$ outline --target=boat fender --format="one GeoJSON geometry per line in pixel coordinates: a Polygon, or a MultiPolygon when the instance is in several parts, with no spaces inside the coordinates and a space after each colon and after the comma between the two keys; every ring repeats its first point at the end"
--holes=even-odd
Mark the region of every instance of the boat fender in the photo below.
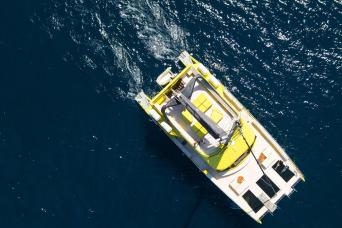
{"type": "Polygon", "coordinates": [[[158,85],[163,86],[167,85],[171,80],[174,76],[172,72],[171,71],[171,67],[169,67],[157,77],[156,81],[158,85]]]}
{"type": "Polygon", "coordinates": [[[244,180],[244,177],[242,176],[238,176],[237,181],[237,183],[241,184],[244,180]]]}
{"type": "Polygon", "coordinates": [[[153,109],[151,109],[149,113],[149,114],[155,121],[159,121],[161,118],[161,116],[153,109]]]}
{"type": "Polygon", "coordinates": [[[207,75],[209,72],[209,71],[203,64],[199,64],[198,69],[203,75],[207,75]]]}
{"type": "Polygon", "coordinates": [[[213,76],[212,75],[209,79],[209,80],[215,88],[218,88],[220,84],[219,80],[217,79],[213,76]]]}
{"type": "Polygon", "coordinates": [[[172,131],[172,127],[167,123],[164,121],[160,124],[164,130],[168,133],[170,133],[172,131]]]}

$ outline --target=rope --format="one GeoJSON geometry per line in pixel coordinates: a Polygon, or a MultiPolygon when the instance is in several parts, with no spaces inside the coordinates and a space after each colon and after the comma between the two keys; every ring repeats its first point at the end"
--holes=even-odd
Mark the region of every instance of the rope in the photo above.
{"type": "MultiPolygon", "coordinates": [[[[264,171],[260,165],[260,164],[255,155],[251,147],[244,136],[241,129],[241,125],[239,121],[238,120],[237,126],[239,130],[240,134],[242,137],[247,146],[257,163],[257,164],[262,172],[264,176],[265,175],[267,177],[267,176],[264,171]]],[[[268,183],[265,182],[265,180],[263,180],[265,184],[266,183],[270,188],[271,186],[271,188],[275,195],[277,193],[270,182],[268,178],[267,178],[266,179],[268,183]]]]}

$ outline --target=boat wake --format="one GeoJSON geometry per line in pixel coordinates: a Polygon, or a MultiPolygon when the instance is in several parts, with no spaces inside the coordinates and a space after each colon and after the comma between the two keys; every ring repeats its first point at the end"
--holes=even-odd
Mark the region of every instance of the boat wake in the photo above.
{"type": "MultiPolygon", "coordinates": [[[[185,34],[184,30],[176,22],[180,20],[175,10],[173,14],[169,5],[167,9],[169,12],[165,12],[159,3],[146,0],[144,1],[130,2],[124,1],[120,1],[119,5],[120,9],[120,15],[123,20],[130,24],[133,24],[139,40],[143,42],[145,47],[156,59],[160,60],[173,59],[181,49],[186,49],[185,34]]],[[[172,4],[171,1],[166,1],[165,4],[168,5],[172,4]]]]}
{"type": "Polygon", "coordinates": [[[63,60],[77,66],[95,81],[96,91],[107,93],[114,99],[133,100],[134,96],[139,92],[149,75],[143,75],[141,68],[152,58],[161,62],[173,58],[179,52],[187,48],[185,31],[177,24],[178,16],[176,10],[170,15],[172,5],[171,1],[164,2],[165,9],[158,3],[149,0],[139,1],[107,1],[103,4],[87,4],[82,1],[75,0],[64,3],[48,3],[53,6],[44,8],[44,18],[41,11],[32,17],[32,23],[38,23],[51,39],[58,39],[61,35],[68,34],[70,44],[66,44],[61,54],[63,60]],[[94,78],[95,72],[98,77],[94,78]],[[97,72],[102,72],[101,76],[97,72]]]}

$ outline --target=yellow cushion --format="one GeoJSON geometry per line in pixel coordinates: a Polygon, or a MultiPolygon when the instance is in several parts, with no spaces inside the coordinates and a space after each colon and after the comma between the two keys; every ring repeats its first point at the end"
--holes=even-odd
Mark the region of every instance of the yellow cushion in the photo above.
{"type": "Polygon", "coordinates": [[[213,108],[212,111],[210,118],[214,121],[212,122],[218,123],[223,118],[223,114],[216,108],[213,108]]]}
{"type": "Polygon", "coordinates": [[[208,132],[207,131],[204,127],[201,127],[197,133],[197,134],[199,138],[203,138],[208,132]]]}
{"type": "Polygon", "coordinates": [[[193,126],[192,128],[193,128],[195,132],[199,131],[202,127],[202,126],[197,120],[196,122],[193,126]]]}
{"type": "MultiPolygon", "coordinates": [[[[212,104],[205,94],[206,93],[202,93],[198,96],[197,96],[195,100],[191,102],[200,110],[200,111],[204,113],[205,112],[212,106],[212,104]]],[[[204,137],[208,132],[207,131],[196,119],[195,121],[196,121],[192,128],[198,136],[200,138],[204,137]]],[[[194,121],[194,118],[191,113],[187,110],[186,109],[181,112],[184,119],[190,124],[194,121]]]]}
{"type": "MultiPolygon", "coordinates": [[[[196,120],[196,122],[192,127],[196,134],[201,138],[208,133],[206,129],[196,120]]],[[[186,109],[181,112],[183,119],[190,124],[193,122],[194,118],[191,113],[187,110],[186,109]]]]}
{"type": "Polygon", "coordinates": [[[198,95],[194,101],[192,101],[195,106],[202,112],[204,113],[205,112],[212,106],[212,104],[205,94],[203,93],[202,92],[199,96],[198,95]]]}
{"type": "Polygon", "coordinates": [[[198,98],[198,97],[193,101],[192,102],[198,109],[201,105],[201,102],[198,98]]]}
{"type": "Polygon", "coordinates": [[[203,137],[208,133],[206,129],[198,122],[196,122],[193,126],[194,131],[195,131],[198,136],[198,137],[202,138],[203,137]]]}
{"type": "Polygon", "coordinates": [[[185,120],[189,123],[192,123],[194,117],[192,115],[189,111],[185,109],[185,111],[184,109],[181,113],[184,119],[185,120]]]}
{"type": "Polygon", "coordinates": [[[205,94],[204,93],[200,93],[202,94],[198,95],[196,99],[200,101],[202,104],[206,99],[207,101],[207,98],[205,94]]]}
{"type": "Polygon", "coordinates": [[[164,95],[162,96],[160,96],[156,101],[156,103],[160,105],[165,102],[166,98],[166,96],[164,95]]]}
{"type": "Polygon", "coordinates": [[[209,99],[208,99],[204,101],[201,106],[204,106],[204,110],[206,110],[202,112],[204,112],[208,110],[212,105],[212,104],[209,99]]]}

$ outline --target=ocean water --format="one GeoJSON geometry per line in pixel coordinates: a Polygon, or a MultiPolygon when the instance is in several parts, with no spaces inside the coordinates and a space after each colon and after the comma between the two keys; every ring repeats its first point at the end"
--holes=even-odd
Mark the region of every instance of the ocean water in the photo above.
{"type": "Polygon", "coordinates": [[[216,227],[259,227],[208,181],[180,151],[149,119],[133,100],[136,93],[143,89],[151,94],[158,89],[154,81],[157,75],[174,62],[176,56],[183,50],[187,50],[206,65],[251,112],[280,143],[305,174],[307,182],[299,184],[291,199],[283,199],[273,216],[267,215],[263,220],[263,227],[340,227],[342,193],[342,73],[342,1],[291,1],[187,0],[183,1],[129,0],[41,0],[33,1],[23,0],[2,2],[0,11],[0,227],[216,227]]]}

